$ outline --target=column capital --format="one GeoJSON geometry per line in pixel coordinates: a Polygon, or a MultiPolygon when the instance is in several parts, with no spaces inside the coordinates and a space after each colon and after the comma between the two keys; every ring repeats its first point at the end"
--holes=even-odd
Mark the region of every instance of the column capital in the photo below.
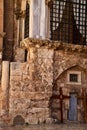
{"type": "Polygon", "coordinates": [[[53,0],[45,0],[46,5],[50,4],[48,3],[55,1],[53,0]]]}

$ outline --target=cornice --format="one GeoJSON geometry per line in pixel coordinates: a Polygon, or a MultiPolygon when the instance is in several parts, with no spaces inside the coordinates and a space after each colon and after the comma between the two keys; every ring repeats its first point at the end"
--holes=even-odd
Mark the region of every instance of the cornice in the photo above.
{"type": "Polygon", "coordinates": [[[42,47],[45,48],[57,50],[62,50],[66,52],[70,52],[73,53],[71,52],[82,54],[80,55],[85,54],[87,57],[87,46],[85,45],[76,45],[72,44],[64,43],[60,41],[52,41],[48,39],[44,40],[42,40],[34,38],[28,38],[24,39],[22,42],[21,40],[20,46],[21,44],[21,48],[29,50],[29,48],[34,47],[38,49],[42,47]]]}

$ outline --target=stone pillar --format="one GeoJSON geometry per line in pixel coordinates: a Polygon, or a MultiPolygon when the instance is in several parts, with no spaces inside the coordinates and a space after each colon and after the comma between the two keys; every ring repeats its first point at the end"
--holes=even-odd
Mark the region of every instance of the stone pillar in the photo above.
{"type": "Polygon", "coordinates": [[[17,24],[17,47],[15,51],[15,61],[17,61],[24,62],[25,58],[25,51],[20,48],[20,40],[21,42],[24,38],[25,26],[25,18],[26,4],[26,0],[19,0],[21,1],[16,0],[15,3],[15,12],[17,24]]]}
{"type": "Polygon", "coordinates": [[[2,107],[1,110],[2,108],[1,113],[3,114],[7,114],[7,113],[9,109],[9,61],[3,61],[2,64],[2,78],[1,82],[2,92],[2,107]]]}
{"type": "Polygon", "coordinates": [[[30,35],[29,36],[33,38],[38,38],[45,39],[45,0],[31,0],[30,3],[30,35]]]}
{"type": "Polygon", "coordinates": [[[22,41],[24,39],[25,29],[25,17],[26,5],[26,0],[22,0],[21,7],[21,9],[24,13],[24,17],[22,17],[22,41]]]}
{"type": "Polygon", "coordinates": [[[3,0],[4,2],[4,23],[3,21],[4,25],[4,31],[6,32],[6,36],[4,37],[3,48],[4,48],[3,51],[3,60],[10,61],[12,61],[14,57],[13,55],[13,51],[14,47],[13,49],[14,43],[14,19],[13,21],[14,17],[14,5],[13,0],[3,0]]]}
{"type": "Polygon", "coordinates": [[[45,30],[46,36],[46,38],[49,38],[50,36],[50,6],[49,8],[48,3],[46,3],[46,20],[45,18],[46,22],[46,30],[45,28],[46,32],[45,30]]]}
{"type": "Polygon", "coordinates": [[[45,28],[46,24],[45,22],[47,21],[45,21],[46,17],[45,16],[46,14],[45,13],[46,9],[45,4],[45,0],[41,0],[40,3],[41,1],[41,8],[40,21],[40,36],[42,39],[46,39],[45,38],[46,31],[45,33],[46,27],[45,28]]]}

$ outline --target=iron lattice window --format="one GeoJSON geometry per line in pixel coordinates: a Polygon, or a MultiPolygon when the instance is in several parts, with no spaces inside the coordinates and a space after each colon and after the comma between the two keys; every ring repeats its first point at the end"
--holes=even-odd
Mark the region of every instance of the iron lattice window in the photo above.
{"type": "Polygon", "coordinates": [[[70,82],[78,82],[78,75],[76,74],[70,74],[70,82]]]}
{"type": "Polygon", "coordinates": [[[29,37],[29,15],[30,7],[28,1],[26,4],[26,10],[25,23],[25,32],[24,36],[25,38],[29,37]]]}
{"type": "Polygon", "coordinates": [[[87,0],[55,0],[51,3],[50,8],[50,34],[51,40],[58,40],[64,42],[76,44],[80,44],[83,45],[87,44],[87,0]]]}

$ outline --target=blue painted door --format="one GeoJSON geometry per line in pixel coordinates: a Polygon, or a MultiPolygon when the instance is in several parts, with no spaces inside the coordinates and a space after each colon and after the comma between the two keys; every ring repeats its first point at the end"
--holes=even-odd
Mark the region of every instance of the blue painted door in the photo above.
{"type": "Polygon", "coordinates": [[[76,94],[72,93],[70,98],[70,102],[69,115],[69,120],[72,121],[77,121],[77,99],[76,94]]]}

